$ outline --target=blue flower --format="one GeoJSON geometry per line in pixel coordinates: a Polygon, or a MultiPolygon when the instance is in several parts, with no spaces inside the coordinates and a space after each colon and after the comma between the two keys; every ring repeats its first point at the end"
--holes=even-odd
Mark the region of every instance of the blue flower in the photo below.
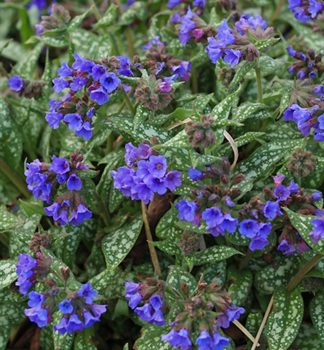
{"type": "Polygon", "coordinates": [[[228,338],[223,337],[219,332],[215,332],[214,334],[213,332],[213,346],[212,350],[223,350],[224,347],[229,346],[230,342],[228,338]]]}
{"type": "Polygon", "coordinates": [[[34,274],[33,270],[31,270],[37,266],[37,260],[33,259],[29,254],[25,253],[24,254],[20,254],[18,257],[18,265],[16,265],[16,272],[18,276],[18,279],[14,285],[19,286],[19,292],[25,296],[28,292],[29,289],[33,284],[30,279],[34,274]]]}
{"type": "Polygon", "coordinates": [[[223,222],[224,219],[223,214],[219,208],[217,207],[211,207],[213,208],[208,208],[202,213],[202,217],[206,222],[206,223],[209,228],[215,227],[219,225],[223,222]]]}
{"type": "Polygon", "coordinates": [[[86,114],[88,118],[92,118],[96,111],[94,107],[91,107],[87,112],[86,114]]]}
{"type": "Polygon", "coordinates": [[[91,61],[87,60],[83,60],[79,67],[79,71],[83,72],[87,72],[91,73],[92,71],[92,69],[95,64],[91,61]]]}
{"type": "Polygon", "coordinates": [[[87,305],[88,303],[89,305],[93,303],[93,297],[94,299],[97,295],[97,291],[92,289],[94,288],[92,286],[89,282],[87,283],[82,285],[81,289],[77,293],[79,297],[84,297],[87,305]]]}
{"type": "Polygon", "coordinates": [[[294,10],[295,8],[303,6],[302,5],[302,0],[288,0],[290,6],[289,7],[290,10],[294,10]]]}
{"type": "Polygon", "coordinates": [[[240,223],[239,231],[242,235],[247,237],[249,238],[253,238],[259,231],[259,226],[256,220],[246,219],[240,223]]]}
{"type": "Polygon", "coordinates": [[[54,221],[57,221],[59,216],[58,212],[60,208],[60,204],[59,204],[56,202],[54,202],[51,206],[47,207],[44,208],[44,210],[47,215],[48,216],[52,216],[54,221]]]}
{"type": "Polygon", "coordinates": [[[152,191],[161,195],[165,194],[167,192],[167,188],[165,182],[163,178],[158,178],[154,176],[150,175],[143,179],[143,181],[152,191]]]}
{"type": "Polygon", "coordinates": [[[71,174],[68,179],[67,183],[67,187],[70,191],[75,190],[80,190],[82,187],[82,183],[79,177],[75,174],[71,174]]]}
{"type": "Polygon", "coordinates": [[[172,67],[172,71],[177,75],[178,75],[185,81],[187,81],[189,78],[189,71],[191,70],[192,66],[191,62],[187,61],[182,61],[179,66],[174,66],[172,67]]]}
{"type": "Polygon", "coordinates": [[[82,125],[82,115],[78,113],[74,113],[72,114],[66,114],[64,117],[64,121],[69,124],[68,125],[70,130],[74,130],[79,129],[82,125]]]}
{"type": "Polygon", "coordinates": [[[311,222],[314,227],[313,228],[313,229],[309,235],[309,239],[310,237],[312,239],[314,243],[318,243],[320,239],[324,239],[324,219],[320,218],[322,219],[313,219],[311,222]]]}
{"type": "Polygon", "coordinates": [[[153,199],[154,192],[152,191],[150,187],[143,182],[139,182],[131,191],[131,196],[133,200],[143,200],[144,203],[147,204],[153,199]]]}
{"type": "Polygon", "coordinates": [[[227,328],[230,326],[230,322],[231,322],[240,318],[241,317],[239,316],[245,312],[244,308],[238,307],[233,304],[229,306],[228,307],[224,313],[217,318],[218,325],[223,328],[227,328]]]}
{"type": "Polygon", "coordinates": [[[191,345],[192,345],[191,341],[189,337],[189,331],[186,329],[180,329],[180,331],[175,331],[173,328],[169,333],[165,335],[161,335],[161,340],[164,341],[168,341],[173,347],[183,349],[181,350],[186,350],[191,349],[191,345]]]}
{"type": "Polygon", "coordinates": [[[293,57],[296,57],[297,53],[296,51],[292,49],[290,45],[285,49],[287,50],[289,55],[293,57]]]}
{"type": "Polygon", "coordinates": [[[196,340],[196,344],[198,344],[198,350],[205,350],[212,349],[213,345],[213,342],[211,337],[208,331],[204,330],[202,330],[199,335],[199,336],[196,340]]]}
{"type": "Polygon", "coordinates": [[[150,50],[148,49],[154,46],[152,41],[150,41],[145,45],[144,45],[140,47],[144,50],[150,50]]]}
{"type": "Polygon", "coordinates": [[[72,65],[72,66],[75,70],[79,71],[82,64],[85,60],[79,55],[76,53],[74,53],[74,57],[75,61],[72,65]]]}
{"type": "Polygon", "coordinates": [[[24,85],[24,80],[18,76],[16,75],[14,75],[14,76],[8,79],[8,84],[11,90],[18,92],[21,90],[24,85]]]}
{"type": "Polygon", "coordinates": [[[269,222],[265,223],[261,222],[259,224],[259,229],[258,236],[260,236],[266,239],[270,233],[272,229],[272,224],[269,222]]]}
{"type": "Polygon", "coordinates": [[[65,300],[60,303],[59,302],[58,309],[64,314],[69,314],[73,312],[73,307],[72,303],[68,300],[65,300]]]}
{"type": "Polygon", "coordinates": [[[24,173],[25,177],[26,175],[26,180],[27,184],[33,184],[34,182],[33,178],[34,176],[35,175],[41,171],[42,167],[42,163],[37,159],[30,163],[26,163],[26,167],[27,169],[24,173]]]}
{"type": "Polygon", "coordinates": [[[309,4],[308,11],[311,15],[311,18],[315,18],[318,12],[322,10],[323,10],[323,4],[324,3],[313,0],[309,0],[309,4]]]}
{"type": "Polygon", "coordinates": [[[180,31],[183,33],[187,33],[196,28],[196,26],[195,22],[190,20],[187,16],[188,15],[186,15],[182,17],[182,23],[180,27],[180,31]]]}
{"type": "Polygon", "coordinates": [[[130,59],[126,56],[118,56],[116,57],[120,60],[120,64],[121,68],[120,68],[117,73],[121,75],[128,76],[134,76],[134,75],[130,68],[131,68],[131,66],[130,59]]]}
{"type": "Polygon", "coordinates": [[[267,22],[264,20],[263,20],[262,16],[258,14],[254,17],[249,17],[248,22],[252,28],[252,29],[256,30],[258,25],[261,29],[266,29],[267,27],[267,22]]]}
{"type": "Polygon", "coordinates": [[[45,119],[49,124],[51,128],[56,129],[60,126],[59,125],[60,122],[63,118],[64,117],[62,113],[52,112],[46,112],[46,115],[45,119]]]}
{"type": "Polygon", "coordinates": [[[42,304],[45,300],[45,296],[42,294],[38,293],[34,291],[31,291],[29,294],[29,299],[28,303],[27,303],[29,307],[34,308],[37,310],[40,310],[42,306],[42,304]]]}
{"type": "Polygon", "coordinates": [[[224,215],[224,219],[220,226],[222,230],[227,231],[230,233],[234,233],[238,224],[238,220],[236,218],[232,218],[230,214],[228,213],[224,215]]]}
{"type": "Polygon", "coordinates": [[[54,324],[54,328],[53,326],[55,333],[56,331],[61,335],[62,335],[66,333],[67,332],[67,328],[68,322],[69,321],[67,317],[63,317],[60,321],[59,324],[55,325],[54,324]]]}
{"type": "Polygon", "coordinates": [[[164,183],[167,188],[171,191],[175,190],[175,188],[181,186],[181,172],[180,172],[176,170],[167,173],[164,178],[164,183]]]}
{"type": "Polygon", "coordinates": [[[52,183],[47,183],[48,178],[47,174],[38,173],[33,176],[33,184],[28,185],[28,190],[33,192],[33,196],[47,202],[48,204],[51,203],[50,197],[51,195],[52,183]]]}
{"type": "Polygon", "coordinates": [[[83,125],[76,130],[76,134],[77,136],[81,136],[85,139],[83,140],[89,140],[93,135],[91,128],[91,125],[89,121],[87,121],[83,123],[83,125]]]}
{"type": "Polygon", "coordinates": [[[268,201],[262,210],[262,211],[265,217],[270,220],[276,218],[277,215],[281,216],[282,215],[283,215],[280,209],[278,202],[274,202],[268,201]]]}
{"type": "Polygon", "coordinates": [[[224,60],[225,62],[230,63],[232,68],[237,64],[238,64],[240,59],[242,55],[241,51],[240,50],[226,49],[225,48],[225,53],[224,60]]]}
{"type": "Polygon", "coordinates": [[[101,65],[97,64],[93,66],[92,70],[92,74],[93,80],[98,81],[106,72],[106,67],[105,67],[101,65]]]}
{"type": "Polygon", "coordinates": [[[178,5],[181,4],[181,0],[169,0],[168,5],[170,8],[174,8],[173,7],[178,5]]]}
{"type": "Polygon", "coordinates": [[[47,325],[48,325],[49,321],[48,317],[48,313],[47,309],[43,308],[38,309],[34,308],[30,308],[32,309],[25,309],[24,314],[29,318],[31,322],[34,322],[41,328],[47,325]]]}
{"type": "Polygon", "coordinates": [[[85,311],[83,314],[84,321],[85,327],[86,328],[91,327],[95,322],[99,322],[100,320],[99,318],[92,315],[89,311],[85,311]]]}
{"type": "Polygon", "coordinates": [[[234,203],[228,195],[225,199],[225,203],[230,207],[234,207],[235,204],[234,203]]]}
{"type": "Polygon", "coordinates": [[[257,235],[253,237],[251,242],[249,246],[249,249],[252,251],[259,250],[263,250],[265,246],[269,244],[268,240],[264,238],[259,235],[257,235]]]}
{"type": "Polygon", "coordinates": [[[224,45],[220,42],[216,40],[216,39],[212,37],[208,37],[207,39],[209,44],[206,48],[207,53],[208,51],[208,56],[212,63],[215,64],[216,64],[217,60],[224,55],[224,45]]]}
{"type": "Polygon", "coordinates": [[[283,201],[287,200],[290,195],[290,191],[285,186],[281,185],[280,185],[274,189],[274,197],[281,201],[283,201]]]}
{"type": "Polygon", "coordinates": [[[195,169],[192,167],[191,166],[188,170],[188,174],[191,180],[195,181],[199,180],[203,180],[203,172],[201,170],[195,169]]]}
{"type": "Polygon", "coordinates": [[[109,101],[109,98],[107,93],[105,89],[101,86],[95,90],[91,90],[90,93],[90,97],[91,99],[96,101],[99,105],[103,105],[105,103],[109,101]]]}
{"type": "Polygon", "coordinates": [[[322,198],[322,193],[320,192],[316,192],[312,194],[313,198],[313,200],[321,200],[322,198]]]}
{"type": "Polygon", "coordinates": [[[91,305],[91,310],[94,314],[96,317],[100,317],[101,315],[102,314],[106,312],[106,305],[102,305],[96,304],[95,303],[91,305]]]}
{"type": "Polygon", "coordinates": [[[126,281],[125,285],[126,289],[126,293],[125,297],[128,301],[129,299],[129,307],[133,308],[132,309],[136,308],[139,303],[143,300],[143,296],[139,293],[140,291],[140,285],[139,283],[135,283],[130,281],[126,281]]]}
{"type": "Polygon", "coordinates": [[[223,21],[223,25],[222,23],[218,28],[218,31],[217,38],[222,44],[224,46],[232,44],[236,43],[235,42],[235,37],[232,33],[229,27],[228,26],[227,21],[224,17],[223,21]]]}
{"type": "Polygon", "coordinates": [[[86,219],[90,219],[92,217],[92,213],[84,204],[80,203],[81,204],[78,204],[77,208],[71,211],[71,216],[69,220],[69,223],[71,223],[77,226],[81,223],[86,219]]]}
{"type": "Polygon", "coordinates": [[[181,21],[181,17],[179,13],[177,11],[172,17],[169,22],[170,23],[180,23],[181,21]]]}
{"type": "Polygon", "coordinates": [[[250,25],[245,17],[246,16],[241,16],[239,22],[238,20],[235,24],[235,28],[239,34],[244,35],[246,34],[246,32],[250,27],[250,25]]]}
{"type": "Polygon", "coordinates": [[[304,78],[306,73],[302,70],[300,70],[299,72],[298,70],[297,77],[299,79],[303,79],[304,78]]]}
{"type": "Polygon", "coordinates": [[[68,161],[64,158],[58,158],[54,155],[52,158],[52,163],[50,168],[49,169],[49,170],[55,172],[53,173],[59,174],[61,175],[66,173],[69,172],[70,168],[70,165],[68,161]]]}
{"type": "Polygon", "coordinates": [[[155,156],[154,155],[149,158],[149,170],[152,175],[158,178],[162,178],[165,174],[167,170],[167,162],[165,157],[161,155],[155,156]]]}
{"type": "Polygon", "coordinates": [[[198,6],[204,8],[205,8],[205,0],[195,0],[193,3],[194,6],[198,6]]]}
{"type": "Polygon", "coordinates": [[[156,71],[155,72],[154,74],[157,75],[162,71],[165,65],[165,62],[157,62],[155,66],[156,71]]]}
{"type": "Polygon", "coordinates": [[[278,246],[278,250],[282,251],[284,255],[288,255],[287,256],[294,254],[296,251],[295,246],[294,244],[290,244],[286,239],[283,239],[278,246]]]}
{"type": "Polygon", "coordinates": [[[296,19],[299,21],[304,22],[304,23],[311,20],[311,19],[307,14],[306,16],[306,12],[303,8],[301,9],[293,9],[294,14],[296,19]]]}
{"type": "Polygon", "coordinates": [[[291,181],[287,188],[290,192],[290,194],[295,193],[299,193],[299,185],[294,182],[294,180],[291,180],[291,181]]]}
{"type": "Polygon", "coordinates": [[[162,300],[161,295],[157,294],[158,295],[155,295],[150,298],[148,303],[144,304],[144,306],[140,307],[138,307],[134,310],[139,316],[142,320],[146,320],[149,324],[155,323],[159,326],[165,325],[165,321],[163,317],[163,313],[161,309],[163,305],[163,301],[162,300]]]}
{"type": "MultiPolygon", "coordinates": [[[[324,85],[316,85],[316,87],[311,91],[321,96],[324,94],[324,85]]],[[[324,128],[324,125],[323,126],[324,128]]]]}
{"type": "Polygon", "coordinates": [[[73,91],[80,91],[83,87],[83,86],[87,84],[88,80],[84,78],[80,77],[74,77],[70,85],[70,89],[73,91]]]}
{"type": "Polygon", "coordinates": [[[67,333],[71,334],[72,333],[76,331],[82,331],[85,327],[83,323],[76,314],[72,314],[69,319],[69,321],[66,328],[67,333]]]}
{"type": "Polygon", "coordinates": [[[68,77],[73,76],[73,71],[68,65],[66,62],[64,62],[60,65],[62,66],[57,70],[57,74],[58,73],[60,77],[64,78],[68,77]]]}
{"type": "Polygon", "coordinates": [[[198,205],[194,202],[189,202],[184,199],[183,198],[180,202],[175,205],[175,207],[179,212],[178,216],[180,220],[185,221],[189,221],[189,222],[193,221],[195,217],[195,213],[198,207],[198,205]]]}
{"type": "Polygon", "coordinates": [[[101,76],[100,81],[101,85],[106,89],[108,93],[111,93],[116,90],[117,87],[121,84],[121,80],[113,73],[110,73],[108,72],[101,76]]]}
{"type": "Polygon", "coordinates": [[[53,88],[56,93],[59,93],[66,88],[69,87],[69,82],[60,78],[56,78],[52,80],[54,84],[53,88]]]}

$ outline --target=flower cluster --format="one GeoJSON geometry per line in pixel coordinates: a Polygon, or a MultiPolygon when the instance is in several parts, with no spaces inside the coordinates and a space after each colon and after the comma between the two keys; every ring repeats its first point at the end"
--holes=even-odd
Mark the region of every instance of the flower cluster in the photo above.
{"type": "MultiPolygon", "coordinates": [[[[53,4],[50,12],[51,12],[50,16],[43,16],[42,15],[40,24],[36,24],[35,27],[36,31],[36,35],[40,35],[44,33],[45,32],[61,28],[66,28],[66,27],[69,22],[71,18],[68,10],[66,10],[63,6],[55,4],[53,4]]],[[[45,1],[45,5],[44,9],[46,7],[46,3],[45,1]]],[[[40,8],[39,6],[36,7],[40,8]]]]}
{"type": "Polygon", "coordinates": [[[214,65],[220,57],[223,57],[224,61],[228,63],[233,67],[240,62],[241,59],[249,61],[252,61],[260,55],[255,43],[269,39],[273,34],[273,28],[271,27],[267,28],[267,22],[263,20],[259,14],[252,18],[250,15],[243,15],[235,24],[235,29],[230,29],[225,18],[222,23],[218,28],[218,33],[215,38],[210,36],[208,39],[209,44],[206,48],[209,57],[214,65]]]}
{"type": "Polygon", "coordinates": [[[314,227],[309,236],[313,241],[314,243],[318,243],[320,239],[324,239],[324,211],[318,209],[315,213],[315,215],[321,217],[318,219],[313,219],[312,222],[311,222],[314,227]]]}
{"type": "Polygon", "coordinates": [[[168,171],[166,158],[161,155],[154,155],[154,152],[148,144],[144,143],[140,144],[138,148],[132,145],[132,142],[125,145],[126,150],[125,159],[127,166],[118,168],[118,172],[112,170],[111,174],[114,179],[114,187],[124,193],[122,194],[129,197],[133,200],[142,200],[147,205],[153,198],[154,193],[157,193],[161,195],[166,193],[168,189],[172,191],[181,185],[181,173],[178,171],[168,171]]]}
{"type": "Polygon", "coordinates": [[[223,328],[228,328],[231,322],[240,318],[240,315],[246,311],[243,308],[235,306],[231,301],[229,294],[221,290],[219,284],[213,284],[207,285],[199,282],[198,289],[199,293],[195,296],[187,299],[184,306],[184,310],[179,314],[171,324],[172,329],[168,334],[160,336],[163,341],[168,341],[174,347],[184,350],[191,349],[193,342],[194,333],[198,333],[195,342],[198,346],[198,350],[211,349],[216,349],[220,350],[229,345],[229,340],[221,335],[219,331],[221,326],[223,328]],[[215,319],[215,311],[219,315],[215,319]]]}
{"type": "Polygon", "coordinates": [[[43,88],[46,83],[42,81],[33,81],[25,79],[23,79],[16,75],[15,75],[8,79],[8,84],[11,90],[18,92],[20,97],[30,98],[28,99],[34,98],[36,99],[41,97],[43,93],[43,88]]]}
{"type": "MultiPolygon", "coordinates": [[[[202,7],[200,8],[205,8],[206,5],[205,0],[194,0],[193,2],[193,6],[202,7]]],[[[180,0],[169,0],[168,5],[171,9],[172,8],[176,6],[181,4],[183,2],[180,0]]]]}
{"type": "Polygon", "coordinates": [[[18,276],[18,280],[15,284],[19,287],[19,292],[26,296],[30,288],[38,282],[36,281],[43,280],[50,271],[51,261],[51,257],[45,258],[42,253],[37,253],[36,256],[37,259],[32,258],[29,254],[25,253],[19,255],[18,260],[18,265],[16,265],[16,272],[18,276]]]}
{"type": "Polygon", "coordinates": [[[165,290],[165,282],[151,278],[147,278],[147,283],[136,283],[128,281],[125,283],[126,291],[125,299],[129,300],[129,305],[138,315],[142,320],[146,321],[150,324],[154,323],[159,326],[165,325],[165,321],[163,315],[163,298],[165,290]],[[138,306],[143,300],[146,303],[140,307],[138,306]]]}
{"type": "Polygon", "coordinates": [[[30,163],[26,164],[27,169],[25,172],[28,189],[33,192],[33,196],[47,202],[49,205],[52,201],[51,198],[54,193],[61,186],[66,185],[68,191],[57,197],[52,205],[44,209],[47,215],[52,217],[62,225],[69,223],[77,225],[86,219],[90,219],[92,215],[83,198],[78,195],[75,191],[81,190],[82,186],[82,182],[78,175],[83,171],[87,171],[89,167],[82,164],[83,156],[77,152],[73,152],[70,157],[70,162],[66,159],[53,156],[51,164],[41,162],[37,159],[30,163]],[[69,208],[71,211],[70,219],[68,217],[69,208]]]}
{"type": "Polygon", "coordinates": [[[207,148],[212,145],[215,145],[216,141],[216,136],[211,127],[215,120],[211,118],[211,114],[201,116],[201,122],[189,121],[186,125],[185,131],[188,136],[188,142],[190,142],[194,148],[201,147],[207,148]]]}
{"type": "MultiPolygon", "coordinates": [[[[322,54],[315,55],[315,53],[313,50],[309,50],[306,56],[304,53],[295,51],[291,46],[287,46],[287,50],[290,56],[294,57],[297,61],[292,65],[288,67],[288,72],[291,73],[297,71],[297,78],[301,79],[309,77],[310,78],[315,78],[316,76],[321,77],[322,73],[324,72],[324,68],[321,62],[322,54]]],[[[323,93],[323,86],[322,88],[322,95],[323,93]]]]}
{"type": "Polygon", "coordinates": [[[289,9],[294,12],[295,18],[299,21],[304,22],[311,21],[311,20],[316,18],[319,14],[322,14],[324,9],[324,5],[323,1],[309,0],[288,0],[289,4],[289,9]]]}
{"type": "Polygon", "coordinates": [[[316,157],[312,155],[312,152],[308,151],[303,151],[303,149],[301,148],[297,148],[292,154],[288,163],[287,164],[287,168],[290,173],[295,177],[303,177],[307,176],[313,172],[316,168],[316,157]]]}
{"type": "Polygon", "coordinates": [[[292,104],[284,113],[284,121],[292,121],[296,123],[299,129],[305,137],[306,136],[310,135],[311,130],[314,129],[314,139],[318,141],[324,141],[324,112],[321,107],[316,105],[310,108],[302,108],[296,104],[292,104]]]}
{"type": "Polygon", "coordinates": [[[83,59],[81,56],[76,53],[74,55],[75,61],[72,65],[72,69],[64,62],[58,70],[59,77],[53,80],[55,92],[59,93],[68,88],[70,89],[68,93],[60,98],[62,102],[52,100],[49,102],[50,108],[45,118],[54,129],[58,128],[61,120],[68,125],[71,130],[75,130],[77,136],[82,136],[85,140],[89,140],[92,136],[91,123],[96,111],[100,106],[109,101],[109,95],[121,87],[121,81],[115,73],[116,69],[118,75],[133,76],[130,60],[126,56],[110,57],[109,59],[105,58],[101,61],[83,59]],[[77,96],[80,90],[84,91],[81,98],[77,96]]]}
{"type": "Polygon", "coordinates": [[[67,333],[71,334],[76,331],[81,331],[86,328],[91,327],[95,323],[100,321],[100,316],[106,312],[106,305],[101,305],[93,303],[93,298],[97,297],[97,291],[95,291],[90,283],[85,283],[77,292],[69,294],[69,297],[58,304],[58,309],[62,312],[63,316],[58,324],[54,326],[54,331],[57,331],[60,335],[67,333]]]}

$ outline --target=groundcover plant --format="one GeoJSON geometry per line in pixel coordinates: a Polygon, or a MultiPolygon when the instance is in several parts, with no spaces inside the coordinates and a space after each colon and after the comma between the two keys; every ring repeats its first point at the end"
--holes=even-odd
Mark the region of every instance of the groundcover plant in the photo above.
{"type": "Polygon", "coordinates": [[[322,193],[324,176],[324,69],[322,55],[324,48],[324,0],[241,0],[52,1],[7,1],[0,3],[0,283],[0,349],[11,349],[204,350],[287,350],[323,350],[324,344],[324,216],[322,193]]]}

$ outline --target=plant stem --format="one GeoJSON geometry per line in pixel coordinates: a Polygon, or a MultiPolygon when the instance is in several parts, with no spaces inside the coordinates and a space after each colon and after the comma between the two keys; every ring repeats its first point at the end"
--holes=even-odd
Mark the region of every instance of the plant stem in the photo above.
{"type": "Polygon", "coordinates": [[[108,154],[113,151],[114,136],[114,132],[112,131],[109,136],[107,140],[107,147],[106,154],[108,154]]]}
{"type": "Polygon", "coordinates": [[[6,246],[8,249],[9,245],[9,240],[7,236],[2,232],[0,232],[0,242],[2,242],[4,246],[6,246]]]}
{"type": "Polygon", "coordinates": [[[247,337],[253,342],[255,342],[255,339],[251,333],[237,320],[234,320],[233,322],[247,337]]]}
{"type": "Polygon", "coordinates": [[[95,191],[94,195],[97,202],[102,212],[101,214],[102,214],[104,221],[107,227],[111,225],[111,220],[110,215],[106,207],[106,206],[102,200],[100,195],[96,192],[95,191]]]}
{"type": "Polygon", "coordinates": [[[197,94],[198,92],[198,83],[197,72],[195,68],[193,68],[191,72],[192,74],[192,88],[193,94],[197,94]]]}
{"type": "Polygon", "coordinates": [[[258,94],[258,101],[259,103],[263,103],[262,89],[261,74],[259,67],[259,59],[258,57],[257,62],[255,68],[257,82],[258,94]]]}
{"type": "Polygon", "coordinates": [[[253,254],[253,253],[249,248],[245,256],[240,263],[239,268],[239,270],[242,270],[244,268],[251,258],[253,254]]]}
{"type": "Polygon", "coordinates": [[[143,218],[146,235],[147,240],[152,262],[154,267],[154,269],[159,276],[160,277],[162,277],[162,274],[159,263],[155,248],[152,244],[149,243],[153,241],[153,240],[148,220],[147,214],[147,210],[146,206],[143,201],[141,201],[143,218]]]}
{"type": "Polygon", "coordinates": [[[136,113],[136,111],[129,98],[129,97],[124,89],[122,89],[124,99],[132,113],[134,116],[136,113]]]}
{"type": "Polygon", "coordinates": [[[271,21],[270,19],[270,23],[271,25],[276,18],[277,18],[280,13],[281,9],[286,1],[287,0],[280,0],[280,1],[273,15],[272,16],[271,21]]]}
{"type": "Polygon", "coordinates": [[[303,267],[295,276],[290,282],[288,286],[287,287],[287,292],[290,293],[295,289],[304,277],[308,271],[309,272],[324,256],[324,255],[317,253],[314,257],[307,262],[303,267]]]}
{"type": "Polygon", "coordinates": [[[29,192],[25,183],[14,173],[4,161],[0,159],[0,172],[8,178],[15,186],[27,199],[31,197],[31,193],[29,192]]]}

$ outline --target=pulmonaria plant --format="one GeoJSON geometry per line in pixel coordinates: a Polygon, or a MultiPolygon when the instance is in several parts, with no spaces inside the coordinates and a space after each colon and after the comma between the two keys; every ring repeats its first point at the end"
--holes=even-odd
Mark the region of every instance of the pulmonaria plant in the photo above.
{"type": "Polygon", "coordinates": [[[77,225],[86,219],[90,219],[92,215],[91,211],[89,210],[83,197],[76,192],[82,189],[82,182],[79,177],[82,172],[87,171],[89,166],[82,165],[83,155],[75,152],[70,155],[70,162],[66,159],[53,156],[51,164],[41,162],[37,159],[30,163],[26,164],[27,169],[25,173],[29,191],[33,192],[33,196],[51,204],[53,196],[57,193],[58,189],[66,186],[67,191],[57,197],[52,205],[44,209],[48,216],[53,216],[54,221],[58,221],[62,225],[69,223],[77,225]],[[68,217],[69,211],[71,211],[70,217],[68,217]]]}
{"type": "Polygon", "coordinates": [[[37,99],[41,97],[43,93],[43,87],[47,84],[43,81],[34,81],[26,79],[23,79],[16,75],[15,75],[8,79],[8,84],[11,90],[18,92],[20,97],[30,98],[29,99],[33,98],[37,99]]]}
{"type": "Polygon", "coordinates": [[[317,16],[323,14],[324,6],[324,2],[320,0],[321,1],[313,0],[288,0],[289,4],[289,9],[294,13],[295,17],[298,21],[305,22],[312,21],[310,20],[315,20],[317,16]]]}
{"type": "Polygon", "coordinates": [[[119,168],[117,172],[113,170],[111,174],[114,179],[114,187],[119,190],[122,191],[124,196],[131,197],[132,200],[141,200],[147,205],[153,198],[154,193],[157,193],[161,195],[165,194],[168,190],[172,191],[181,185],[181,173],[176,170],[172,171],[168,170],[167,161],[165,157],[161,155],[156,155],[156,152],[146,143],[142,143],[136,148],[132,143],[128,143],[125,148],[126,148],[125,160],[127,165],[119,168]]]}
{"type": "MultiPolygon", "coordinates": [[[[36,33],[36,35],[40,35],[44,33],[49,31],[61,29],[61,30],[67,27],[67,25],[71,19],[69,11],[67,10],[62,6],[54,3],[51,8],[51,15],[49,16],[43,16],[41,17],[41,21],[40,23],[35,25],[36,33]]],[[[46,8],[46,4],[45,2],[45,6],[46,8]]]]}

